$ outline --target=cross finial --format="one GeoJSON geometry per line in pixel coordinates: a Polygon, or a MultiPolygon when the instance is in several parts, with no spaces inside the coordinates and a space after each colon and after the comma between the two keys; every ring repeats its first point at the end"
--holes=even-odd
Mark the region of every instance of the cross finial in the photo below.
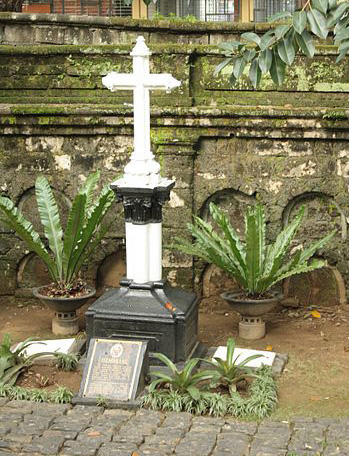
{"type": "Polygon", "coordinates": [[[138,36],[136,42],[136,44],[130,54],[133,57],[142,57],[149,56],[152,54],[151,53],[149,49],[145,43],[145,40],[143,36],[138,36]]]}

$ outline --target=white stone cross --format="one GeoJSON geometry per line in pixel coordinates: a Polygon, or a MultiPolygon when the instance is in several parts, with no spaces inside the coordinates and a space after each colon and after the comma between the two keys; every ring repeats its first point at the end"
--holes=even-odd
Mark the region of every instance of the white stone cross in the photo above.
{"type": "MultiPolygon", "coordinates": [[[[135,189],[142,201],[142,193],[156,192],[160,188],[169,188],[173,185],[173,181],[160,177],[160,164],[156,162],[151,151],[150,134],[150,102],[149,91],[159,89],[168,91],[181,85],[181,83],[169,74],[150,74],[149,67],[149,58],[151,54],[142,36],[139,36],[131,54],[133,58],[133,74],[125,74],[111,72],[102,79],[103,84],[112,91],[121,90],[133,90],[134,114],[134,150],[129,161],[124,170],[124,176],[111,184],[112,188],[117,188],[122,195],[122,189],[135,189]]],[[[126,220],[126,250],[127,278],[138,284],[149,282],[156,282],[162,280],[162,225],[161,220],[152,220],[141,224],[136,221],[126,220]]]]}
{"type": "Polygon", "coordinates": [[[123,179],[117,181],[117,185],[133,187],[154,187],[163,183],[160,177],[160,165],[155,161],[153,153],[151,152],[150,131],[150,105],[149,90],[163,90],[170,91],[174,88],[179,87],[182,83],[168,74],[150,74],[149,69],[149,57],[151,53],[145,42],[144,37],[139,36],[133,49],[130,55],[133,57],[133,74],[111,72],[101,80],[104,85],[113,92],[117,90],[133,90],[134,114],[134,150],[131,156],[131,160],[124,169],[125,173],[123,179]]]}

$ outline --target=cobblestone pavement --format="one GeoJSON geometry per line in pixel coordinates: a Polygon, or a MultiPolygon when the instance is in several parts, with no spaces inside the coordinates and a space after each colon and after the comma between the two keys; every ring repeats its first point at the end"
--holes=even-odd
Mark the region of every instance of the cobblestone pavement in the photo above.
{"type": "Polygon", "coordinates": [[[253,422],[243,422],[228,418],[194,417],[186,413],[163,413],[146,410],[131,411],[119,410],[105,410],[100,407],[91,407],[34,403],[22,401],[8,401],[0,398],[0,456],[34,456],[49,455],[72,456],[163,456],[167,455],[190,456],[330,456],[349,456],[349,418],[341,419],[294,419],[290,422],[275,422],[266,420],[260,424],[253,422]]]}

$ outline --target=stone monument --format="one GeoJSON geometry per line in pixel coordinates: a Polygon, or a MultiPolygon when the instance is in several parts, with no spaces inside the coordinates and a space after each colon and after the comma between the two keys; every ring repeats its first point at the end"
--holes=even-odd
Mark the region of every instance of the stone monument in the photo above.
{"type": "Polygon", "coordinates": [[[162,352],[174,362],[182,362],[199,350],[199,343],[197,338],[198,312],[197,298],[194,294],[171,286],[162,279],[162,206],[168,199],[175,182],[160,176],[160,167],[151,151],[150,136],[150,90],[163,90],[170,91],[182,84],[169,74],[151,74],[149,70],[149,58],[151,54],[142,37],[138,37],[136,44],[131,53],[133,60],[133,74],[120,74],[112,72],[103,78],[103,84],[110,90],[133,90],[134,110],[134,149],[130,161],[124,169],[124,176],[110,185],[119,200],[123,202],[125,216],[127,277],[120,282],[120,288],[109,290],[94,303],[86,312],[88,341],[92,338],[128,338],[148,341],[151,362],[156,362],[151,353],[162,352]]]}

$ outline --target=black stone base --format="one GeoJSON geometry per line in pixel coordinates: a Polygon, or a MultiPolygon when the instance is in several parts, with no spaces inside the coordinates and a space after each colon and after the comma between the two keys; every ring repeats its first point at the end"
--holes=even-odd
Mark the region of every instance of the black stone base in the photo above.
{"type": "Polygon", "coordinates": [[[197,354],[200,349],[200,345],[197,338],[198,328],[198,304],[196,295],[177,288],[173,288],[166,282],[162,281],[143,284],[136,284],[128,280],[122,280],[120,288],[107,291],[103,296],[96,300],[86,313],[86,319],[87,343],[92,338],[102,337],[107,338],[125,338],[137,340],[148,340],[150,364],[162,364],[153,357],[154,353],[160,352],[164,354],[176,363],[180,363],[197,354]]]}

